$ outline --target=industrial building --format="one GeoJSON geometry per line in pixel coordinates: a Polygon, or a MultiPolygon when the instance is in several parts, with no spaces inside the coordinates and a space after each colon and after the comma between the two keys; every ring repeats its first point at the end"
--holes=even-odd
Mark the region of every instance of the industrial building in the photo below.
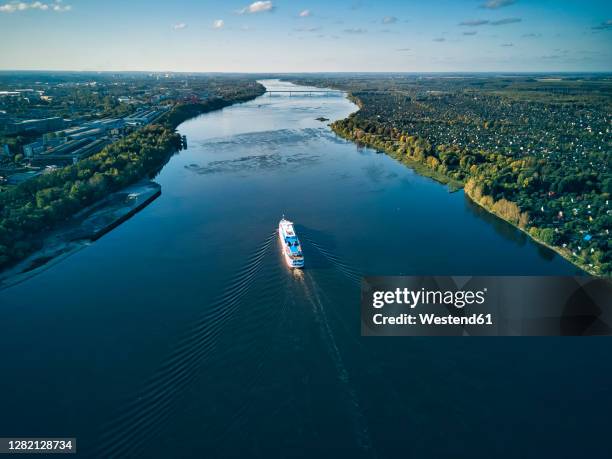
{"type": "Polygon", "coordinates": [[[49,117],[51,118],[24,120],[22,121],[14,121],[3,123],[3,129],[5,134],[13,135],[26,134],[41,134],[59,130],[65,127],[65,121],[60,117],[49,117]]]}
{"type": "Polygon", "coordinates": [[[133,114],[129,116],[124,118],[125,123],[129,125],[136,126],[141,126],[149,124],[165,113],[170,107],[164,106],[162,107],[152,108],[139,110],[133,114]]]}

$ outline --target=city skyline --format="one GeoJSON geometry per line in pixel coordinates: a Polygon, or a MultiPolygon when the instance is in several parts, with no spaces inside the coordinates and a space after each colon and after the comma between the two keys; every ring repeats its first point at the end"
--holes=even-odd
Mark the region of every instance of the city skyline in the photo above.
{"type": "Polygon", "coordinates": [[[420,2],[381,1],[377,2],[347,0],[338,2],[273,0],[259,1],[198,2],[191,0],[176,1],[171,4],[137,0],[124,4],[116,1],[54,0],[28,2],[0,0],[0,25],[4,38],[0,43],[0,70],[148,71],[205,72],[441,72],[495,71],[548,72],[612,71],[612,7],[605,1],[580,2],[572,0],[561,1],[479,0],[420,2]]]}

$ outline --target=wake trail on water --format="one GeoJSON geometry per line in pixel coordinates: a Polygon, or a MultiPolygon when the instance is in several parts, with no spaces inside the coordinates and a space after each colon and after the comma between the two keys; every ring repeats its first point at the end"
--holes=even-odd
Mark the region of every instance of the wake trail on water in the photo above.
{"type": "Polygon", "coordinates": [[[360,285],[362,274],[344,261],[330,250],[323,245],[306,236],[304,240],[313,247],[335,268],[348,279],[353,283],[360,285]]]}
{"type": "Polygon", "coordinates": [[[375,453],[369,432],[366,419],[360,406],[357,394],[351,383],[349,374],[344,363],[328,319],[321,295],[325,294],[309,271],[305,272],[302,284],[304,291],[305,297],[312,306],[315,318],[320,327],[321,335],[325,342],[337,372],[338,379],[344,389],[350,412],[350,416],[359,446],[375,457],[375,453]]]}
{"type": "Polygon", "coordinates": [[[177,400],[189,389],[191,384],[198,375],[198,370],[213,352],[220,334],[229,320],[235,313],[244,297],[252,285],[263,264],[266,255],[277,235],[275,230],[255,249],[235,275],[231,277],[222,294],[207,307],[193,326],[179,342],[172,353],[140,391],[124,408],[120,414],[103,428],[98,447],[98,457],[139,457],[143,455],[144,445],[162,430],[163,425],[177,408],[177,400]]]}
{"type": "MultiPolygon", "coordinates": [[[[241,404],[232,414],[231,418],[221,426],[216,419],[214,427],[219,428],[219,432],[215,435],[209,447],[209,453],[213,456],[223,456],[217,451],[224,445],[231,442],[235,442],[240,433],[248,431],[248,422],[260,415],[255,407],[258,402],[258,398],[250,395],[241,398],[241,404]]],[[[271,308],[270,301],[265,304],[268,310],[272,312],[273,318],[269,321],[276,323],[277,329],[283,330],[286,323],[291,320],[290,313],[296,304],[294,294],[291,288],[292,279],[284,274],[281,269],[277,269],[266,281],[278,292],[282,292],[276,302],[275,307],[271,308]]],[[[251,347],[257,350],[254,356],[247,356],[249,366],[256,369],[248,373],[248,381],[244,381],[243,386],[250,388],[257,387],[270,372],[267,366],[266,359],[275,346],[274,341],[268,343],[268,347],[262,348],[262,341],[251,347]]],[[[281,264],[275,262],[275,268],[283,268],[281,264]]],[[[276,334],[271,330],[266,330],[270,334],[276,334]]],[[[278,371],[277,367],[271,371],[278,371]]]]}

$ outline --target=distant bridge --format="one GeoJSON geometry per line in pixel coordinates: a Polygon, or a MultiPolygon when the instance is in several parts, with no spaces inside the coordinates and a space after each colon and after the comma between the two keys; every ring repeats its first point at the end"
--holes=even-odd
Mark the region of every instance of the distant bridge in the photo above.
{"type": "Polygon", "coordinates": [[[321,94],[328,95],[332,94],[339,95],[345,94],[339,90],[334,90],[322,89],[320,90],[266,90],[265,93],[269,94],[270,98],[274,93],[288,93],[290,97],[292,94],[303,95],[307,95],[311,96],[314,94],[321,94]]]}

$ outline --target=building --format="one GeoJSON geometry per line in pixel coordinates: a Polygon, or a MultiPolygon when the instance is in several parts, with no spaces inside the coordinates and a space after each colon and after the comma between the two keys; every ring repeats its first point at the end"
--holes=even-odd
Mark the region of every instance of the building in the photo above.
{"type": "Polygon", "coordinates": [[[25,158],[31,158],[46,151],[57,147],[68,140],[64,137],[58,137],[50,139],[43,139],[23,146],[23,151],[25,158]]]}
{"type": "Polygon", "coordinates": [[[18,135],[19,134],[42,134],[48,132],[60,130],[65,126],[64,120],[60,117],[49,117],[51,118],[24,120],[10,123],[5,126],[5,132],[8,134],[18,135]]]}
{"type": "Polygon", "coordinates": [[[60,134],[69,138],[74,139],[89,137],[98,137],[102,135],[106,135],[108,133],[116,133],[125,126],[125,120],[118,118],[109,118],[107,119],[97,120],[84,123],[78,126],[63,130],[60,134]]]}
{"type": "Polygon", "coordinates": [[[46,136],[35,142],[25,145],[23,149],[24,154],[31,164],[37,166],[60,165],[72,164],[93,154],[98,152],[111,142],[111,137],[117,134],[125,125],[124,119],[102,119],[84,123],[78,126],[55,132],[55,137],[46,136]]]}
{"type": "Polygon", "coordinates": [[[161,108],[143,109],[139,110],[131,115],[124,118],[125,123],[132,126],[141,126],[149,124],[155,120],[167,111],[168,107],[159,107],[161,108]]]}
{"type": "Polygon", "coordinates": [[[68,140],[54,148],[50,148],[43,151],[30,157],[30,164],[35,166],[64,165],[73,164],[102,150],[107,145],[112,141],[107,137],[100,138],[85,138],[74,140],[68,140]]]}

